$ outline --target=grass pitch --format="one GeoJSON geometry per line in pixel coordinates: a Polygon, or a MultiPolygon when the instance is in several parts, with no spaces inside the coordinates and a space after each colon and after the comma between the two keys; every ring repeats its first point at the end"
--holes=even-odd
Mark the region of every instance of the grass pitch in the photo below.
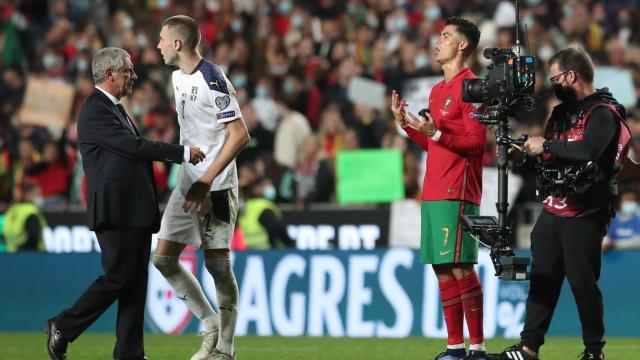
{"type": "MultiPolygon", "coordinates": [[[[434,358],[445,347],[445,340],[415,337],[400,339],[321,338],[303,337],[288,338],[280,337],[262,337],[249,336],[236,338],[236,347],[239,360],[272,360],[289,359],[312,360],[346,359],[350,360],[393,359],[404,360],[421,359],[426,360],[434,358]]],[[[145,335],[145,349],[150,360],[188,360],[199,347],[201,338],[190,334],[177,336],[149,334],[145,335]]],[[[12,333],[0,332],[0,360],[25,360],[48,359],[45,347],[46,337],[45,333],[12,333]]],[[[115,336],[111,334],[97,333],[86,333],[69,346],[68,357],[72,360],[102,360],[111,359],[115,336]]],[[[540,355],[542,360],[575,360],[582,351],[582,343],[579,337],[560,338],[555,337],[548,339],[540,355]]],[[[605,351],[608,360],[640,360],[640,338],[609,338],[605,351]]],[[[492,339],[487,342],[488,352],[497,352],[515,343],[514,339],[492,339]]]]}

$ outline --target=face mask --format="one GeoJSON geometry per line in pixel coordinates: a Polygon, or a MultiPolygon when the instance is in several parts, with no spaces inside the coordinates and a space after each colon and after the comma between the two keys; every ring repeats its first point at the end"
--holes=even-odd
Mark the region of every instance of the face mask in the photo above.
{"type": "Polygon", "coordinates": [[[246,86],[247,80],[247,76],[244,74],[237,74],[232,77],[232,84],[237,88],[243,88],[246,86]]]}
{"type": "Polygon", "coordinates": [[[57,56],[51,54],[47,54],[43,57],[42,61],[45,68],[49,69],[57,65],[58,61],[57,56]]]}
{"type": "Polygon", "coordinates": [[[277,193],[277,192],[274,186],[270,185],[271,186],[267,186],[263,191],[263,197],[267,199],[272,201],[275,200],[277,193]]]}
{"type": "Polygon", "coordinates": [[[299,28],[302,27],[304,20],[302,16],[297,14],[292,17],[292,24],[295,28],[299,28]]]}
{"type": "Polygon", "coordinates": [[[290,95],[294,93],[296,89],[295,90],[295,85],[290,81],[285,81],[283,85],[283,90],[286,94],[290,95]]]}
{"type": "Polygon", "coordinates": [[[234,19],[231,23],[231,28],[234,33],[238,33],[242,31],[242,22],[238,19],[234,19]]]}
{"type": "Polygon", "coordinates": [[[561,102],[566,103],[573,103],[577,102],[577,96],[575,92],[572,88],[567,86],[563,86],[562,84],[557,84],[553,85],[553,90],[555,95],[561,102]]]}
{"type": "Polygon", "coordinates": [[[263,86],[257,86],[255,90],[255,93],[256,97],[260,98],[264,98],[268,97],[269,94],[267,88],[263,86]]]}
{"type": "Polygon", "coordinates": [[[348,13],[350,14],[354,14],[355,13],[357,9],[357,5],[353,3],[349,3],[348,5],[347,3],[347,8],[346,8],[348,13]]]}
{"type": "Polygon", "coordinates": [[[372,28],[375,29],[379,26],[379,22],[378,17],[372,14],[369,14],[366,19],[367,24],[372,28]]]}
{"type": "Polygon", "coordinates": [[[134,104],[132,106],[132,113],[136,116],[140,116],[146,113],[146,109],[140,105],[134,104]]]}
{"type": "Polygon", "coordinates": [[[439,6],[430,6],[425,12],[425,17],[428,21],[432,22],[435,21],[441,17],[441,10],[439,6]]]}
{"type": "Polygon", "coordinates": [[[542,45],[538,51],[538,56],[542,61],[546,62],[552,57],[554,53],[554,49],[550,46],[546,45],[542,45]]]}
{"type": "Polygon", "coordinates": [[[148,45],[148,41],[146,36],[143,34],[139,34],[136,39],[137,42],[139,46],[144,48],[145,47],[148,45]]]}
{"type": "Polygon", "coordinates": [[[563,12],[565,18],[569,18],[570,17],[573,15],[573,7],[569,5],[568,5],[564,7],[563,12]]]}
{"type": "Polygon", "coordinates": [[[530,29],[532,28],[534,24],[534,20],[533,17],[529,16],[525,16],[522,20],[523,26],[524,26],[528,29],[530,29]]]}
{"type": "Polygon", "coordinates": [[[44,197],[40,196],[37,196],[33,198],[32,201],[38,208],[42,208],[43,204],[44,206],[45,201],[44,197]]]}
{"type": "Polygon", "coordinates": [[[539,4],[540,2],[540,0],[526,0],[526,3],[530,6],[534,6],[539,4]]]}
{"type": "Polygon", "coordinates": [[[426,68],[429,64],[429,60],[427,56],[423,54],[421,54],[416,57],[414,61],[415,66],[420,69],[422,68],[426,68]]]}
{"type": "Polygon", "coordinates": [[[290,13],[292,9],[292,4],[289,2],[281,2],[279,5],[279,11],[280,13],[285,15],[290,13]]]}
{"type": "Polygon", "coordinates": [[[399,17],[394,20],[394,27],[396,31],[404,31],[407,29],[408,25],[407,19],[404,17],[399,17]]]}
{"type": "Polygon", "coordinates": [[[265,29],[260,29],[258,32],[258,37],[261,38],[265,38],[269,35],[269,31],[265,29]]]}
{"type": "Polygon", "coordinates": [[[621,210],[625,215],[632,215],[636,213],[638,207],[638,203],[634,201],[627,201],[621,204],[621,210]]]}
{"type": "Polygon", "coordinates": [[[87,61],[85,60],[78,60],[76,64],[77,70],[80,72],[84,72],[88,70],[89,65],[87,61]]]}
{"type": "Polygon", "coordinates": [[[128,29],[132,28],[134,23],[132,18],[131,17],[127,17],[123,19],[121,25],[124,29],[128,29]]]}
{"type": "Polygon", "coordinates": [[[283,75],[288,72],[288,67],[285,65],[279,65],[271,68],[271,73],[278,76],[283,75]]]}

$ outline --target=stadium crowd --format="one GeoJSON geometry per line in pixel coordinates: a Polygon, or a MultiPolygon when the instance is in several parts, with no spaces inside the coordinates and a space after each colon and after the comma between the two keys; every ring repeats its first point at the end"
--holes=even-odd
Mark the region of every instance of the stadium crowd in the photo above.
{"type": "MultiPolygon", "coordinates": [[[[481,54],[485,47],[507,48],[515,44],[515,9],[513,1],[490,0],[322,0],[140,0],[136,1],[26,0],[14,6],[12,1],[0,1],[0,27],[3,31],[0,97],[0,212],[4,212],[12,202],[22,200],[25,183],[40,188],[34,202],[46,212],[84,207],[84,182],[77,144],[77,110],[93,89],[90,64],[94,51],[106,46],[124,47],[131,55],[138,78],[125,105],[146,138],[171,142],[180,140],[170,80],[171,70],[164,65],[156,47],[161,20],[173,14],[188,14],[199,21],[203,37],[201,47],[203,55],[223,68],[234,87],[253,141],[238,158],[240,187],[247,189],[260,181],[265,196],[280,203],[293,203],[301,208],[310,203],[335,201],[335,158],[338,151],[363,148],[399,148],[404,153],[405,191],[407,198],[419,198],[422,151],[398,132],[388,107],[392,88],[401,91],[406,80],[430,76],[442,76],[440,66],[433,60],[433,48],[447,16],[464,16],[479,24],[482,32],[479,47],[469,66],[482,77],[489,62],[481,54]],[[74,85],[75,91],[71,116],[64,127],[41,127],[21,120],[19,112],[29,78],[46,78],[74,85]],[[347,90],[354,77],[365,77],[386,86],[384,111],[353,102],[347,90]]],[[[510,123],[515,133],[540,134],[550,109],[556,102],[551,89],[546,61],[558,50],[573,44],[583,46],[598,64],[631,71],[635,98],[640,99],[640,26],[640,14],[632,5],[637,1],[522,0],[521,18],[529,41],[523,39],[523,49],[538,57],[536,91],[537,104],[532,112],[521,111],[510,123]]],[[[153,163],[156,181],[164,199],[176,182],[178,168],[168,163],[153,163]]],[[[640,134],[640,101],[628,109],[627,121],[635,135],[640,134]]],[[[535,179],[528,175],[518,201],[534,201],[535,179]]],[[[484,162],[488,166],[495,165],[495,138],[490,128],[484,162]]]]}

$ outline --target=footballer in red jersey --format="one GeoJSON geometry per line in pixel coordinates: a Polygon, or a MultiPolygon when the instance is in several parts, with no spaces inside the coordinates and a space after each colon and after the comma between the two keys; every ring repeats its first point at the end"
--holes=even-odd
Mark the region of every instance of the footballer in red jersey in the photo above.
{"type": "Polygon", "coordinates": [[[485,148],[486,128],[472,117],[472,113],[480,110],[473,104],[462,102],[462,83],[464,79],[477,77],[464,64],[478,44],[480,33],[476,25],[464,19],[452,17],[447,19],[435,48],[435,58],[442,66],[445,78],[432,89],[429,99],[428,110],[421,119],[406,110],[407,103],[394,90],[392,94],[392,109],[395,119],[407,133],[411,139],[428,152],[426,173],[423,185],[420,258],[422,263],[431,264],[438,278],[448,335],[447,350],[435,357],[440,360],[485,359],[483,328],[483,297],[481,284],[473,265],[477,263],[478,243],[461,228],[461,215],[466,214],[478,214],[482,188],[482,158],[485,148]],[[463,321],[466,317],[470,336],[470,352],[466,352],[463,331],[463,321]]]}

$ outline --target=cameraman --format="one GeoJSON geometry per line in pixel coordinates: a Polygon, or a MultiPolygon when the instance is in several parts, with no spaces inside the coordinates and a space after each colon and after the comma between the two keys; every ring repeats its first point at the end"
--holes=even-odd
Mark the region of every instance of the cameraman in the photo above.
{"type": "Polygon", "coordinates": [[[481,34],[475,24],[460,18],[453,17],[447,19],[435,48],[435,58],[444,71],[444,80],[434,86],[429,97],[429,111],[420,113],[421,119],[406,111],[406,100],[400,100],[394,89],[392,96],[392,109],[395,119],[412,140],[428,152],[426,171],[423,189],[420,262],[432,265],[438,279],[448,336],[447,349],[435,358],[439,360],[485,360],[483,328],[483,296],[481,284],[473,266],[477,261],[478,243],[461,229],[461,215],[466,214],[477,215],[482,191],[482,157],[485,149],[486,131],[483,125],[472,117],[472,113],[479,110],[474,104],[462,102],[462,84],[464,79],[477,77],[464,64],[477,46],[481,34]],[[470,339],[469,354],[466,353],[463,332],[463,321],[466,317],[470,339]]]}
{"type": "Polygon", "coordinates": [[[582,360],[603,359],[604,313],[602,295],[598,285],[601,263],[601,242],[614,211],[617,169],[628,153],[630,132],[624,121],[625,110],[606,89],[594,89],[594,66],[588,54],[581,49],[569,48],[556,53],[549,61],[553,92],[562,103],[554,108],[546,126],[544,137],[532,137],[523,145],[530,162],[538,161],[546,171],[538,171],[540,196],[545,197],[544,207],[531,234],[532,267],[529,295],[527,301],[525,320],[520,343],[505,350],[498,358],[523,360],[536,359],[551,321],[565,276],[569,282],[577,305],[582,327],[585,350],[581,356],[582,360]],[[598,166],[587,183],[572,183],[571,175],[561,180],[558,175],[579,173],[572,178],[581,179],[579,171],[589,162],[598,166]],[[556,171],[553,179],[544,177],[550,173],[549,168],[556,171]],[[540,186],[551,182],[554,186],[540,186]]]}

